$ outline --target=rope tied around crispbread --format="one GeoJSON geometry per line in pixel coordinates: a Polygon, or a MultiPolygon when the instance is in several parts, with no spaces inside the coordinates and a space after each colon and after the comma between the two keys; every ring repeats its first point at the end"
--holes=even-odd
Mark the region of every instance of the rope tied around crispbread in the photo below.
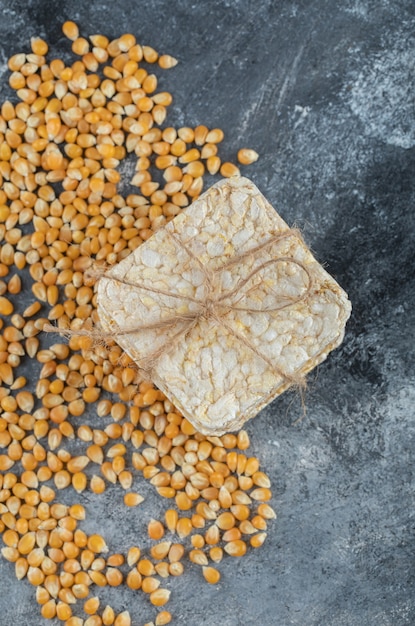
{"type": "Polygon", "coordinates": [[[270,369],[283,379],[286,384],[305,387],[305,376],[285,372],[255,346],[246,336],[235,330],[227,318],[229,313],[239,311],[252,314],[276,313],[308,299],[311,293],[313,284],[311,273],[303,263],[287,256],[277,256],[261,263],[245,277],[240,279],[231,290],[222,289],[220,278],[224,271],[235,265],[240,265],[249,258],[255,258],[274,245],[290,237],[295,237],[302,242],[302,237],[298,229],[288,229],[271,237],[266,241],[233,258],[218,269],[213,269],[203,264],[185,242],[174,232],[166,231],[178,247],[185,250],[190,262],[199,267],[203,274],[204,298],[198,298],[173,292],[144,284],[137,281],[132,282],[109,275],[100,269],[96,275],[97,281],[102,278],[156,295],[169,297],[184,303],[192,303],[196,309],[183,314],[176,309],[173,315],[154,322],[139,324],[131,328],[121,328],[105,332],[101,328],[81,329],[60,329],[50,325],[43,327],[46,332],[57,332],[68,337],[75,336],[87,336],[94,342],[101,343],[127,335],[154,330],[166,331],[178,325],[182,326],[173,336],[169,335],[161,346],[135,361],[139,370],[148,378],[162,355],[171,350],[196,327],[201,319],[219,324],[254,354],[268,365],[270,369]],[[241,306],[241,303],[257,285],[247,288],[248,283],[258,276],[262,270],[279,263],[295,265],[305,274],[307,281],[303,293],[294,297],[285,296],[285,301],[275,306],[260,308],[241,306]]]}

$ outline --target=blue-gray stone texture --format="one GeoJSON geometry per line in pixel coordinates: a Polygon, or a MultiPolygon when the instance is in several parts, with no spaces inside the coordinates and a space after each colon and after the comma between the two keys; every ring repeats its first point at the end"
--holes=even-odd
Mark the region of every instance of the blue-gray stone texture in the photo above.
{"type": "MultiPolygon", "coordinates": [[[[9,96],[7,57],[27,49],[32,35],[46,38],[56,56],[69,49],[60,27],[67,18],[78,22],[83,36],[100,32],[112,38],[131,31],[139,42],[175,56],[181,63],[161,76],[162,87],[175,95],[166,123],[174,126],[203,124],[226,131],[221,154],[232,159],[240,147],[252,147],[261,155],[256,164],[242,170],[261,190],[288,223],[299,226],[314,253],[348,293],[354,307],[343,344],[310,377],[306,395],[307,415],[298,425],[292,425],[301,412],[301,401],[293,392],[282,395],[247,425],[253,450],[273,482],[273,505],[279,513],[264,546],[240,560],[228,558],[221,564],[222,580],[216,587],[205,584],[196,565],[169,583],[174,624],[185,626],[409,626],[415,625],[414,345],[415,277],[415,3],[411,0],[208,0],[84,1],[0,0],[0,77],[3,99],[9,96]]],[[[141,508],[125,511],[119,489],[108,490],[102,499],[83,496],[88,515],[84,528],[102,532],[114,550],[139,542],[149,518],[160,515],[165,505],[144,485],[137,486],[149,498],[141,508]]],[[[13,565],[0,559],[0,625],[37,626],[44,625],[29,582],[15,580],[13,565]]],[[[154,611],[141,595],[119,587],[106,596],[119,609],[130,608],[136,626],[154,618],[154,611]]]]}

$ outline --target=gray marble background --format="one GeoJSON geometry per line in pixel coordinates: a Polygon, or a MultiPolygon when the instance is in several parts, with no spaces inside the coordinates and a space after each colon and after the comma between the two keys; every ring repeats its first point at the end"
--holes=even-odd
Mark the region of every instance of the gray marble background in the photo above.
{"type": "MultiPolygon", "coordinates": [[[[310,378],[307,396],[307,416],[298,426],[291,425],[301,411],[299,399],[292,394],[281,396],[248,425],[253,449],[272,478],[277,521],[271,525],[266,546],[241,560],[227,559],[222,565],[222,582],[215,588],[202,583],[196,567],[171,582],[173,623],[183,626],[407,626],[415,625],[414,412],[415,393],[413,371],[414,356],[415,88],[415,3],[411,0],[234,0],[188,1],[184,0],[108,1],[0,0],[0,81],[4,98],[8,95],[7,57],[26,48],[31,36],[43,36],[58,55],[69,47],[60,30],[65,19],[75,19],[84,35],[102,32],[112,38],[130,30],[140,42],[177,57],[181,64],[163,75],[162,85],[176,96],[167,120],[170,125],[218,125],[227,133],[221,154],[232,158],[240,146],[253,147],[262,158],[245,171],[290,224],[299,224],[314,253],[349,293],[354,308],[343,345],[310,378]]],[[[97,501],[85,495],[88,518],[84,528],[103,530],[112,548],[121,550],[142,536],[147,518],[159,515],[165,505],[145,486],[139,488],[149,497],[144,511],[125,512],[116,488],[97,501]]],[[[30,584],[14,580],[14,566],[0,559],[0,626],[31,626],[43,624],[30,584]]],[[[108,595],[117,608],[130,608],[138,625],[155,615],[140,595],[118,589],[108,595]]]]}

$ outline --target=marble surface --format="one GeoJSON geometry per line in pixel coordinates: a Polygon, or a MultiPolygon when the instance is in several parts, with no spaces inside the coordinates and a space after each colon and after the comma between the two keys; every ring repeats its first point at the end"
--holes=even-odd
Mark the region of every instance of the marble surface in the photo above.
{"type": "MultiPolygon", "coordinates": [[[[410,0],[309,0],[211,1],[160,0],[108,2],[104,1],[0,0],[0,77],[3,98],[8,95],[6,58],[26,47],[31,36],[44,36],[57,54],[69,48],[60,31],[64,19],[77,20],[84,35],[100,31],[112,38],[131,30],[139,41],[176,56],[181,63],[163,77],[163,85],[176,96],[170,115],[170,124],[219,126],[227,133],[222,152],[230,158],[243,145],[256,149],[262,157],[245,171],[289,223],[298,225],[318,259],[348,292],[354,307],[343,344],[310,378],[306,397],[307,415],[298,426],[291,425],[301,411],[299,397],[285,393],[247,425],[252,445],[273,482],[273,503],[280,517],[271,527],[266,546],[237,562],[229,559],[222,566],[222,582],[214,588],[201,583],[193,570],[173,582],[170,609],[180,626],[410,626],[415,623],[414,412],[414,329],[415,121],[415,4],[410,0]]],[[[30,584],[15,581],[13,566],[0,559],[0,626],[42,624],[30,584]]],[[[139,525],[133,514],[116,506],[120,494],[110,491],[98,502],[85,495],[89,528],[103,527],[117,549],[130,544],[139,525]]],[[[131,606],[138,625],[150,618],[152,613],[128,591],[109,594],[118,608],[131,606]]],[[[147,515],[157,515],[162,504],[149,491],[147,515]]]]}

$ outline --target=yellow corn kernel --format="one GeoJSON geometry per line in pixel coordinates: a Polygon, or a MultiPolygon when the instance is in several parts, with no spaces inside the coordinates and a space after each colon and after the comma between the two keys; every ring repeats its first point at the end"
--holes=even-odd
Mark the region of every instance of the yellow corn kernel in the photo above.
{"type": "Polygon", "coordinates": [[[161,561],[155,565],[155,570],[157,574],[163,578],[167,578],[170,576],[169,567],[169,563],[165,561],[161,561]]]}
{"type": "Polygon", "coordinates": [[[105,576],[102,572],[95,570],[89,569],[88,573],[91,579],[94,583],[95,584],[101,587],[105,587],[107,584],[107,580],[105,576]]]}
{"type": "Polygon", "coordinates": [[[209,551],[209,556],[213,562],[218,563],[222,560],[223,556],[223,550],[221,547],[217,546],[213,546],[209,551]]]}
{"type": "Polygon", "coordinates": [[[276,514],[275,512],[269,504],[264,503],[259,505],[257,511],[260,516],[267,520],[274,519],[276,518],[276,514]]]}
{"type": "Polygon", "coordinates": [[[140,573],[135,569],[129,572],[126,578],[126,583],[128,587],[134,590],[140,589],[142,584],[142,577],[140,573]]]}
{"type": "Polygon", "coordinates": [[[221,158],[215,155],[214,155],[207,157],[206,166],[209,173],[209,174],[214,175],[218,172],[221,167],[221,158]]]}
{"type": "Polygon", "coordinates": [[[208,132],[208,133],[205,138],[205,142],[214,144],[219,143],[223,141],[224,135],[223,131],[220,129],[216,128],[208,132]]]}
{"type": "Polygon", "coordinates": [[[95,553],[104,553],[108,552],[108,547],[103,537],[97,534],[92,534],[88,539],[88,549],[95,553]]]}
{"type": "Polygon", "coordinates": [[[160,521],[152,519],[149,523],[147,528],[149,537],[152,539],[158,540],[162,538],[164,535],[164,527],[162,523],[160,521]]]}
{"type": "Polygon", "coordinates": [[[23,555],[29,554],[33,549],[35,545],[36,537],[35,532],[29,532],[22,537],[19,541],[17,547],[18,551],[23,555]]]}
{"type": "Polygon", "coordinates": [[[206,555],[203,551],[198,549],[194,549],[189,552],[189,557],[190,561],[199,565],[208,565],[208,559],[206,555]]]}
{"type": "Polygon", "coordinates": [[[102,621],[104,626],[110,626],[114,623],[115,617],[115,613],[113,609],[108,604],[104,609],[102,616],[102,621]]]}
{"type": "Polygon", "coordinates": [[[220,578],[220,573],[216,568],[209,566],[204,566],[202,570],[203,571],[203,575],[206,581],[210,584],[216,584],[219,582],[220,578]]]}
{"type": "Polygon", "coordinates": [[[26,575],[28,570],[29,565],[27,560],[23,557],[17,559],[15,563],[15,574],[17,579],[19,580],[23,579],[26,575]]]}
{"type": "Polygon", "coordinates": [[[44,604],[42,605],[41,612],[42,617],[46,619],[53,619],[56,615],[56,604],[55,600],[51,599],[44,604]]]}
{"type": "Polygon", "coordinates": [[[238,167],[230,162],[224,162],[220,167],[220,174],[224,177],[228,178],[234,176],[238,176],[240,175],[240,171],[238,167]]]}
{"type": "MultiPolygon", "coordinates": [[[[80,56],[86,55],[89,51],[89,44],[87,40],[81,37],[77,37],[77,38],[73,40],[72,49],[72,51],[76,54],[80,56]]],[[[74,81],[74,75],[71,80],[74,81]]]]}
{"type": "Polygon", "coordinates": [[[184,571],[184,567],[182,563],[180,562],[174,562],[169,565],[169,574],[173,576],[180,576],[182,575],[184,571]]]}
{"type": "Polygon", "coordinates": [[[0,315],[6,316],[12,314],[14,309],[12,302],[2,295],[0,298],[0,315]]]}
{"type": "Polygon", "coordinates": [[[193,534],[191,538],[191,542],[193,547],[197,549],[202,548],[204,547],[205,543],[205,541],[203,535],[199,534],[193,534]]]}
{"type": "Polygon", "coordinates": [[[224,512],[217,517],[216,523],[218,527],[222,530],[228,530],[234,527],[235,523],[235,519],[234,515],[230,512],[224,512]]]}
{"type": "Polygon", "coordinates": [[[192,523],[190,519],[188,518],[180,518],[177,523],[176,528],[176,532],[180,538],[183,538],[187,536],[191,533],[193,526],[192,528],[192,523]]]}
{"type": "Polygon", "coordinates": [[[250,538],[250,543],[252,547],[256,548],[262,546],[267,536],[267,532],[263,532],[255,535],[250,538]]]}
{"type": "Polygon", "coordinates": [[[90,483],[90,487],[92,492],[98,494],[100,494],[104,492],[106,488],[105,481],[100,477],[95,475],[91,477],[90,483]]]}
{"type": "Polygon", "coordinates": [[[214,523],[206,532],[204,537],[207,544],[209,545],[213,545],[218,543],[220,539],[220,534],[218,526],[214,523]]]}
{"type": "Polygon", "coordinates": [[[168,601],[170,597],[171,592],[169,590],[160,588],[151,593],[150,596],[150,602],[155,606],[164,606],[168,601]]]}
{"type": "Polygon", "coordinates": [[[131,619],[130,615],[128,611],[123,611],[123,612],[119,614],[116,618],[114,622],[114,626],[131,626],[131,619]]]}
{"type": "Polygon", "coordinates": [[[225,544],[224,548],[225,552],[231,556],[235,557],[239,557],[243,556],[246,552],[247,547],[245,541],[238,539],[240,540],[231,541],[225,544]]]}
{"type": "Polygon", "coordinates": [[[191,509],[193,505],[192,501],[186,493],[186,492],[181,491],[183,492],[178,492],[176,495],[175,501],[177,506],[179,510],[183,510],[186,511],[191,509]]]}
{"type": "Polygon", "coordinates": [[[154,565],[153,564],[150,560],[146,559],[142,559],[137,563],[137,568],[138,572],[144,576],[150,576],[154,575],[155,571],[154,565]]]}
{"type": "Polygon", "coordinates": [[[150,576],[149,577],[145,577],[142,581],[141,588],[144,593],[150,594],[160,587],[160,580],[150,576]]]}
{"type": "Polygon", "coordinates": [[[222,539],[226,542],[234,541],[240,539],[242,535],[241,531],[237,528],[236,527],[234,528],[224,532],[222,539]]]}
{"type": "Polygon", "coordinates": [[[60,620],[64,621],[70,619],[72,615],[72,611],[71,607],[66,603],[61,601],[57,603],[56,608],[56,615],[60,620]]]}
{"type": "Polygon", "coordinates": [[[168,558],[171,563],[179,561],[183,556],[184,554],[184,548],[182,544],[178,543],[173,543],[169,551],[168,558]]]}
{"type": "Polygon", "coordinates": [[[137,493],[133,492],[129,492],[124,495],[124,501],[125,505],[129,507],[133,507],[138,505],[144,501],[144,497],[137,493]]]}
{"type": "Polygon", "coordinates": [[[72,21],[67,21],[62,25],[62,30],[65,36],[73,41],[79,36],[79,30],[77,25],[72,21]]]}
{"type": "Polygon", "coordinates": [[[161,55],[158,59],[158,63],[161,68],[164,69],[169,69],[177,65],[178,61],[173,57],[167,54],[163,55],[161,55]]]}
{"type": "Polygon", "coordinates": [[[171,544],[171,541],[163,541],[151,547],[150,551],[151,557],[157,560],[160,560],[166,557],[169,552],[171,544]]]}
{"type": "Polygon", "coordinates": [[[108,567],[106,573],[106,578],[109,585],[114,587],[117,586],[121,585],[123,581],[123,576],[121,572],[116,568],[112,567],[108,567]]]}
{"type": "Polygon", "coordinates": [[[272,495],[270,489],[266,488],[258,487],[260,488],[255,489],[250,493],[250,497],[255,500],[265,502],[271,499],[272,495]]]}
{"type": "Polygon", "coordinates": [[[253,163],[258,160],[259,156],[259,154],[254,150],[246,148],[243,148],[239,150],[237,154],[237,158],[238,162],[244,165],[248,165],[253,163]]]}
{"type": "Polygon", "coordinates": [[[191,161],[196,161],[200,159],[200,153],[198,149],[196,148],[191,148],[191,149],[187,151],[182,155],[179,158],[179,162],[185,164],[193,162],[191,161]]]}
{"type": "Polygon", "coordinates": [[[130,567],[131,567],[137,563],[140,557],[141,553],[141,549],[135,546],[132,546],[129,550],[127,554],[127,562],[130,567]]]}
{"type": "Polygon", "coordinates": [[[85,509],[82,505],[78,504],[73,504],[69,509],[69,515],[76,520],[80,521],[85,519],[85,509]]]}
{"type": "Polygon", "coordinates": [[[175,532],[177,524],[179,517],[177,511],[173,509],[168,509],[165,513],[165,520],[167,528],[172,532],[175,532]]]}

